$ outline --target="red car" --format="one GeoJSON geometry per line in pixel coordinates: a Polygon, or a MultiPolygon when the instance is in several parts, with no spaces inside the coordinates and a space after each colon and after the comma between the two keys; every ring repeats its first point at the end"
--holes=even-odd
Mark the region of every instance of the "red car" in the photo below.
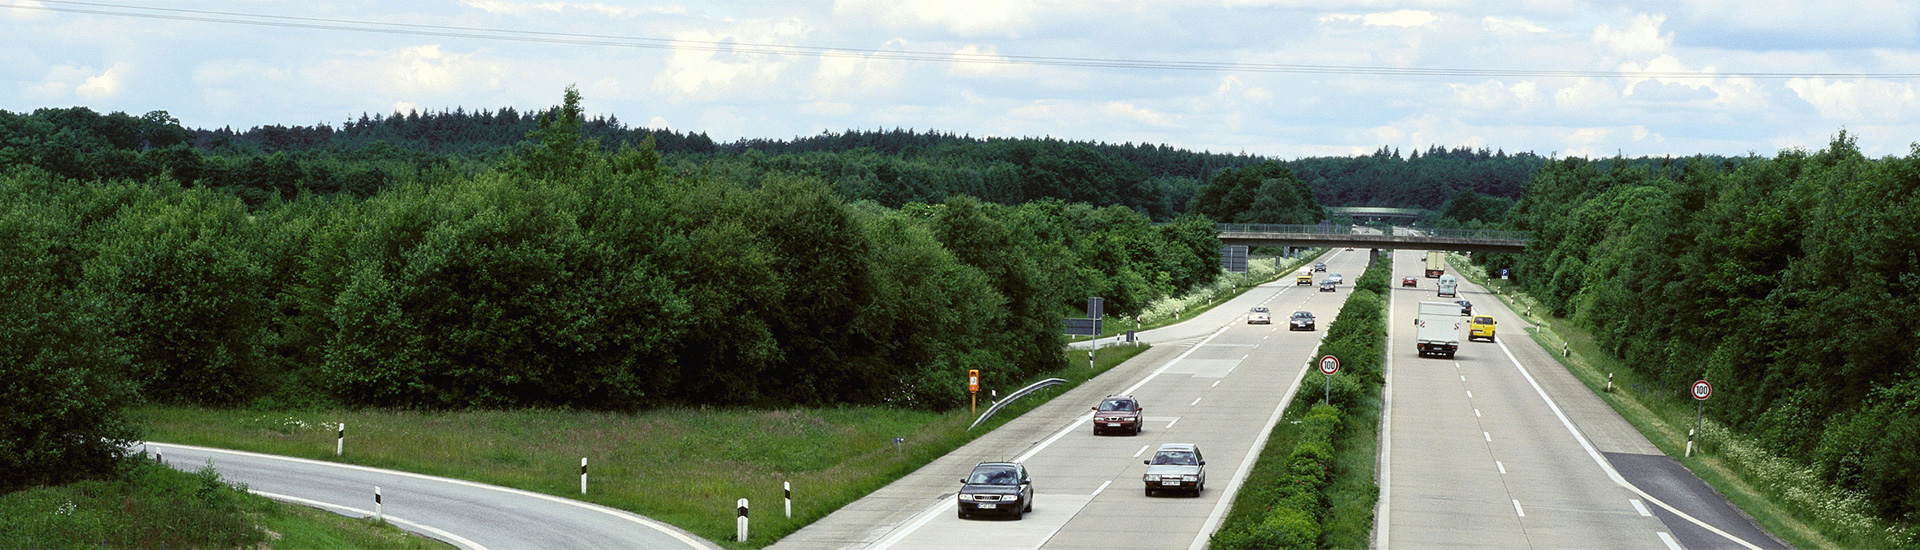
{"type": "Polygon", "coordinates": [[[1403,278],[1401,282],[1401,286],[1406,287],[1417,287],[1417,279],[1414,277],[1408,276],[1403,278]]]}
{"type": "Polygon", "coordinates": [[[1093,408],[1094,431],[1096,435],[1109,431],[1125,432],[1137,436],[1141,430],[1141,416],[1143,409],[1138,402],[1130,396],[1108,396],[1097,406],[1093,408]]]}

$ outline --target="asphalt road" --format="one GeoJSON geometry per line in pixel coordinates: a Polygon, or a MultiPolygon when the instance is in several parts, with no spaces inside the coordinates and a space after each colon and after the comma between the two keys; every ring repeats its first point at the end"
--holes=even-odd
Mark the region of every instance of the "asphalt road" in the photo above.
{"type": "Polygon", "coordinates": [[[1420,358],[1415,350],[1413,321],[1418,301],[1455,301],[1435,295],[1435,280],[1422,277],[1422,251],[1397,252],[1390,320],[1387,409],[1383,422],[1381,470],[1382,499],[1375,530],[1376,547],[1447,548],[1784,548],[1661,452],[1531,340],[1520,317],[1479,286],[1460,280],[1460,297],[1472,301],[1476,315],[1492,315],[1499,326],[1497,342],[1465,342],[1454,359],[1420,358]],[[1403,276],[1415,276],[1419,287],[1400,287],[1403,276]]]}
{"type": "Polygon", "coordinates": [[[716,549],[720,547],[677,528],[629,512],[570,499],[466,481],[336,463],[191,446],[147,442],[144,448],[177,469],[192,471],[211,463],[223,478],[269,498],[324,509],[352,517],[374,516],[374,488],[380,487],[383,518],[396,526],[467,549],[576,548],[716,549]]]}
{"type": "Polygon", "coordinates": [[[876,492],[779,541],[772,549],[868,548],[872,549],[1045,548],[1078,549],[1147,548],[1204,548],[1282,407],[1295,391],[1318,390],[1296,387],[1320,338],[1365,266],[1366,251],[1338,251],[1323,257],[1332,272],[1341,272],[1348,281],[1335,292],[1318,292],[1316,287],[1296,286],[1292,277],[1255,288],[1189,322],[1141,334],[1156,347],[876,492]],[[957,519],[954,497],[960,480],[977,461],[1012,460],[1024,462],[1035,480],[1035,509],[1023,519],[957,519]],[[1198,496],[1144,496],[1143,461],[1159,444],[1198,443],[1207,461],[1207,489],[1198,496]],[[1108,394],[1131,394],[1143,403],[1146,425],[1140,436],[1096,436],[1091,433],[1090,407],[1108,394]],[[1289,331],[1286,319],[1294,310],[1310,310],[1319,319],[1315,331],[1289,331]],[[1247,325],[1245,314],[1256,304],[1272,309],[1274,325],[1247,325]]]}

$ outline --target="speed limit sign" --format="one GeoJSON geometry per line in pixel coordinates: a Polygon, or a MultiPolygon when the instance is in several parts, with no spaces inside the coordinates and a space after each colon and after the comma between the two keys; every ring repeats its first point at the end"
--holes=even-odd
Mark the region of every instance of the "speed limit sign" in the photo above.
{"type": "Polygon", "coordinates": [[[1702,401],[1707,400],[1712,393],[1712,387],[1710,383],[1704,380],[1700,380],[1693,383],[1691,391],[1694,399],[1702,401]]]}
{"type": "Polygon", "coordinates": [[[1330,376],[1336,374],[1339,369],[1339,361],[1335,356],[1329,355],[1323,357],[1319,363],[1319,369],[1325,374],[1330,376]]]}

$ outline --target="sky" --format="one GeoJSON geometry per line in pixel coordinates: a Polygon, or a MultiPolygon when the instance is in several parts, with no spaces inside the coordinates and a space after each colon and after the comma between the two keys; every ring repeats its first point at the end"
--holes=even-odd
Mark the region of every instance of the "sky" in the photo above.
{"type": "Polygon", "coordinates": [[[0,109],[16,112],[75,106],[139,114],[162,109],[192,128],[338,124],[369,114],[414,110],[540,109],[558,104],[566,86],[578,86],[586,111],[636,126],[704,133],[722,143],[744,138],[782,139],[852,129],[936,130],[961,135],[1163,144],[1184,149],[1290,158],[1368,154],[1384,146],[1406,151],[1461,146],[1560,156],[1773,155],[1788,149],[1821,150],[1844,130],[1868,156],[1909,155],[1920,138],[1920,3],[1907,0],[1633,0],[1605,2],[1570,0],[1158,0],[1147,2],[1024,0],[790,0],[603,2],[528,0],[102,0],[95,2],[0,0],[0,109]]]}

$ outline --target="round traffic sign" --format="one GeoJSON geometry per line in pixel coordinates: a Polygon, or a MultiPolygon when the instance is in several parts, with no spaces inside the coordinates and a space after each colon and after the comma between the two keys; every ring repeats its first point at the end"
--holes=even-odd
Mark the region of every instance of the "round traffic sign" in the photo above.
{"type": "Polygon", "coordinates": [[[1327,375],[1332,375],[1338,372],[1339,368],[1339,362],[1337,358],[1331,355],[1323,357],[1319,363],[1320,371],[1327,375]]]}
{"type": "Polygon", "coordinates": [[[1712,392],[1712,387],[1710,383],[1704,380],[1699,380],[1692,384],[1692,396],[1697,400],[1703,401],[1709,398],[1712,392]]]}

